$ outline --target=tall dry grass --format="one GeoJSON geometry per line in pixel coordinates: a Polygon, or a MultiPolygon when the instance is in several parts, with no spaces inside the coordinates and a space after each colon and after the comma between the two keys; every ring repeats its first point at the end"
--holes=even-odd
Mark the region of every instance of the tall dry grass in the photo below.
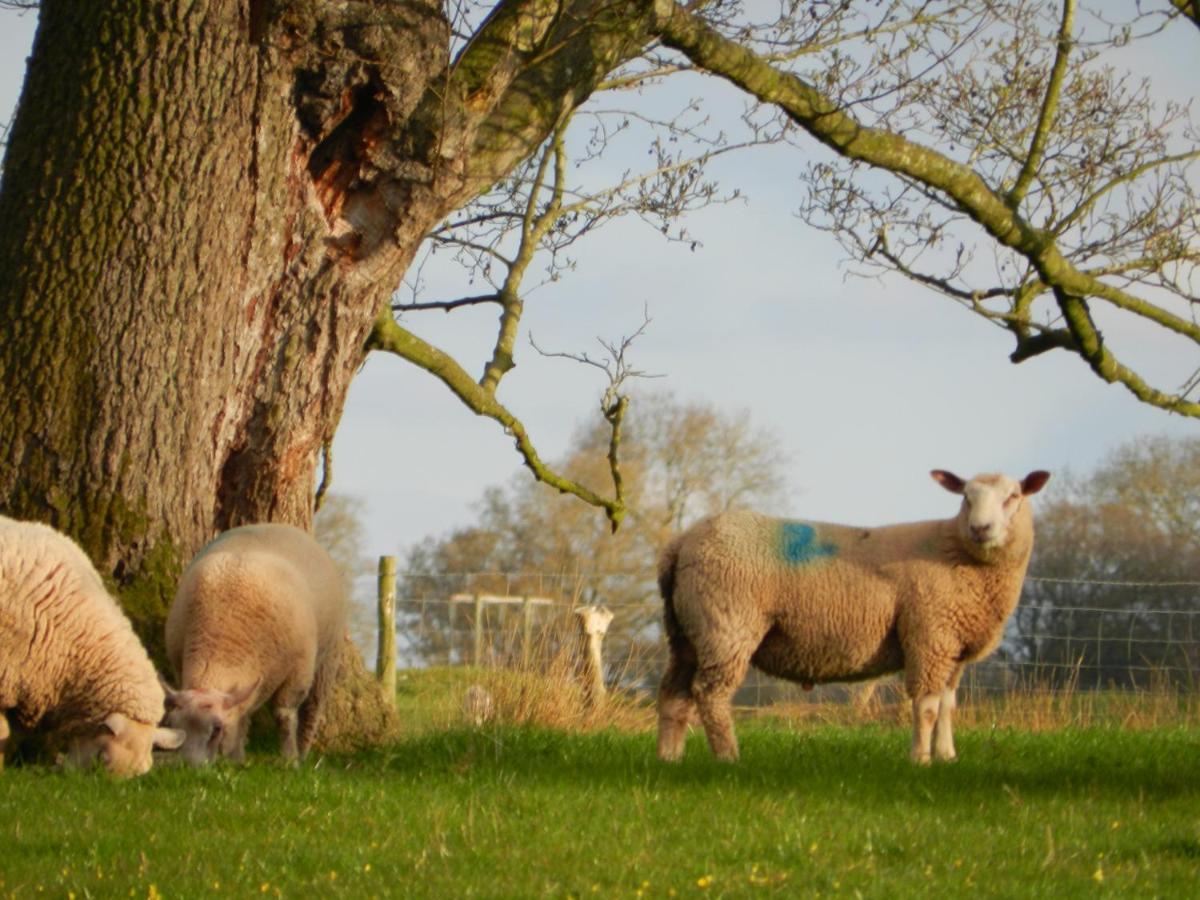
{"type": "MultiPolygon", "coordinates": [[[[446,728],[495,724],[532,725],[577,733],[609,728],[632,733],[653,730],[656,721],[652,690],[611,688],[602,702],[593,702],[586,691],[585,654],[574,606],[582,600],[578,584],[572,604],[557,607],[552,619],[542,619],[527,641],[521,622],[513,621],[488,629],[486,660],[481,666],[427,670],[440,674],[408,677],[421,679],[420,727],[446,728]]],[[[1147,689],[1082,689],[1078,669],[1065,679],[1028,677],[1003,684],[977,685],[969,676],[959,691],[955,725],[966,728],[1009,728],[1037,732],[1076,728],[1116,727],[1135,730],[1200,725],[1200,692],[1172,681],[1165,672],[1152,679],[1147,689]]],[[[773,693],[782,698],[768,705],[736,708],[738,718],[781,722],[841,725],[874,724],[908,727],[912,709],[898,676],[857,685],[824,686],[809,694],[789,686],[773,693]]],[[[652,684],[661,665],[652,648],[627,639],[616,652],[605,649],[607,685],[652,684]]]]}
{"type": "MultiPolygon", "coordinates": [[[[1077,675],[1055,683],[1030,677],[1003,690],[960,687],[954,721],[960,727],[1010,728],[1038,732],[1077,728],[1117,727],[1134,731],[1179,726],[1200,726],[1200,693],[1174,685],[1165,674],[1151,679],[1151,685],[1144,689],[1081,690],[1077,675]]],[[[744,713],[756,718],[801,720],[842,725],[871,723],[908,726],[912,708],[899,680],[888,678],[860,686],[849,703],[788,701],[744,713]]]]}
{"type": "MultiPolygon", "coordinates": [[[[532,725],[566,731],[585,732],[611,728],[632,733],[652,728],[655,718],[651,699],[643,692],[610,687],[603,698],[591,698],[587,689],[586,655],[578,621],[571,608],[565,608],[548,621],[541,622],[526,644],[521,624],[516,622],[489,633],[486,660],[479,666],[461,666],[400,673],[398,695],[403,728],[407,732],[468,726],[532,725]]],[[[645,670],[645,662],[634,653],[624,655],[616,668],[606,665],[605,680],[611,686],[632,682],[631,674],[645,670]]]]}

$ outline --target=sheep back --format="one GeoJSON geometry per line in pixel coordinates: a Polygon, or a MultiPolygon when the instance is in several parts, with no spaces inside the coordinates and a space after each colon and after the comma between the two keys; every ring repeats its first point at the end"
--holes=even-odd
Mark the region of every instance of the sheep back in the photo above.
{"type": "Polygon", "coordinates": [[[257,524],[235,528],[221,534],[200,551],[184,573],[166,622],[166,652],[184,687],[231,691],[262,679],[251,708],[260,704],[284,683],[310,685],[316,672],[338,653],[345,625],[345,595],[339,571],[322,547],[302,529],[280,524],[257,524]]]}

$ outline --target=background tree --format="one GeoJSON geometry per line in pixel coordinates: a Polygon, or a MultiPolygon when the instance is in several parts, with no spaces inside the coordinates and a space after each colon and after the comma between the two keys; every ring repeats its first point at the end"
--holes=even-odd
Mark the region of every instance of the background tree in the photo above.
{"type": "Polygon", "coordinates": [[[1133,439],[1114,450],[1094,471],[1082,477],[1064,474],[1038,510],[1037,539],[1031,570],[1015,620],[1017,637],[1006,642],[1005,651],[1012,661],[1033,665],[1038,677],[1060,682],[1078,677],[1080,687],[1147,686],[1158,677],[1191,685],[1200,669],[1200,439],[1143,438],[1133,439]]]}
{"type": "MultiPolygon", "coordinates": [[[[443,537],[431,537],[412,548],[406,560],[402,596],[417,602],[409,611],[418,619],[400,630],[412,636],[412,653],[430,660],[444,660],[452,654],[453,628],[469,629],[465,607],[454,623],[445,600],[454,594],[482,592],[512,596],[532,595],[580,603],[604,603],[618,613],[606,641],[615,660],[646,652],[656,644],[660,613],[654,577],[657,553],[671,535],[702,516],[735,508],[780,509],[788,497],[786,463],[771,432],[754,426],[745,412],[726,413],[706,403],[684,403],[666,393],[639,395],[631,405],[622,443],[622,470],[630,510],[621,529],[614,535],[589,509],[545,485],[522,478],[488,490],[480,500],[478,522],[443,537]]],[[[603,424],[580,427],[558,470],[579,481],[595,478],[608,467],[608,433],[603,424]]],[[[502,652],[503,627],[496,629],[495,651],[502,652]]],[[[459,652],[467,645],[460,634],[459,652]]]]}
{"type": "MultiPolygon", "coordinates": [[[[369,0],[323,5],[301,0],[203,0],[187,4],[46,0],[5,157],[0,199],[0,386],[0,508],[12,515],[49,521],[78,538],[115,587],[153,649],[178,570],[214,532],[246,521],[279,520],[310,527],[319,450],[332,439],[352,377],[370,350],[394,353],[437,376],[469,408],[502,424],[537,477],[604,509],[615,526],[626,511],[617,466],[607,467],[603,486],[578,482],[545,466],[521,421],[496,395],[512,363],[524,298],[519,288],[534,252],[554,254],[576,222],[602,221],[605,203],[621,204],[685,240],[673,217],[718,196],[701,175],[706,154],[735,144],[812,136],[848,164],[811,170],[813,221],[835,230],[862,261],[880,263],[938,288],[1015,335],[1014,361],[1050,350],[1069,351],[1149,404],[1200,417],[1194,373],[1180,373],[1178,390],[1154,386],[1108,344],[1093,305],[1135,317],[1182,341],[1200,342],[1195,320],[1196,204],[1188,170],[1198,143],[1185,110],[1158,106],[1102,63],[1104,54],[1194,14],[1193,4],[1132,6],[1114,23],[1094,11],[1079,25],[1073,0],[1054,6],[1032,0],[791,4],[765,19],[736,1],[683,7],[667,0],[507,0],[494,4],[369,0]],[[413,309],[395,313],[392,295],[432,233],[506,270],[497,290],[441,303],[449,311],[484,302],[499,308],[498,332],[476,373],[416,332],[413,309]],[[639,116],[636,97],[686,69],[722,75],[763,105],[708,132],[693,100],[679,116],[639,116]],[[585,161],[629,128],[585,104],[596,95],[622,96],[651,136],[647,165],[610,190],[569,180],[568,157],[585,161]],[[997,253],[999,280],[985,281],[972,247],[997,253]],[[923,247],[940,268],[919,268],[923,247]],[[955,250],[959,228],[977,237],[955,250]]],[[[368,732],[383,720],[358,669],[346,679],[357,700],[338,720],[368,732]]],[[[604,408],[615,440],[625,405],[604,408]]]]}
{"type": "MultiPolygon", "coordinates": [[[[363,653],[374,647],[377,624],[377,614],[373,579],[371,585],[372,591],[359,591],[365,575],[368,579],[374,570],[374,561],[369,558],[364,549],[365,537],[362,519],[362,501],[357,498],[330,493],[324,500],[313,519],[313,534],[334,560],[342,576],[350,603],[348,614],[348,623],[352,640],[363,653]]],[[[373,657],[363,658],[373,664],[373,657]]]]}

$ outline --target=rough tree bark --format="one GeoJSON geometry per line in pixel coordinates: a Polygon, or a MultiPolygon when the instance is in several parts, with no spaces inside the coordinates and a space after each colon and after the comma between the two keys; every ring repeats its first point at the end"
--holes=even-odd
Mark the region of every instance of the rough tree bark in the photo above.
{"type": "MultiPolygon", "coordinates": [[[[519,3],[500,7],[453,70],[447,66],[447,23],[436,0],[390,4],[201,0],[188,4],[45,1],[21,103],[12,128],[0,199],[0,381],[0,510],[11,516],[44,520],[77,537],[115,587],[150,647],[161,647],[161,622],[181,566],[217,531],[251,521],[286,521],[309,528],[318,448],[331,438],[370,332],[428,229],[535,149],[562,110],[580,102],[603,73],[640,46],[621,17],[619,39],[546,17],[555,4],[519,3]],[[555,27],[563,58],[539,64],[527,62],[555,27]],[[554,80],[563,62],[577,66],[573,78],[554,80]]],[[[388,726],[387,714],[359,662],[345,676],[346,703],[325,738],[376,736],[388,726]]]]}

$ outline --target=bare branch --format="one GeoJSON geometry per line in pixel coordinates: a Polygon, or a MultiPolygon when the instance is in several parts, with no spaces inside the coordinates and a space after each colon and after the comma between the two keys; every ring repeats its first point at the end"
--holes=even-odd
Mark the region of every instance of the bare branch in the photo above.
{"type": "MultiPolygon", "coordinates": [[[[1200,344],[1200,325],[1077,268],[1051,232],[1036,226],[1019,212],[1008,194],[992,188],[978,171],[905,136],[902,132],[867,126],[816,87],[793,73],[778,70],[744,46],[723,36],[699,17],[670,0],[656,0],[656,29],[664,43],[684,53],[695,65],[726,78],[763,102],[775,105],[804,130],[842,156],[890,172],[936,196],[953,214],[965,215],[997,243],[1023,258],[1041,284],[1050,289],[1070,335],[1069,343],[1054,331],[1053,346],[1074,351],[1104,380],[1122,384],[1143,402],[1186,415],[1200,417],[1200,402],[1150,387],[1139,375],[1115,357],[1092,320],[1085,298],[1101,299],[1115,307],[1147,319],[1196,344],[1200,344]]],[[[923,217],[913,221],[938,241],[945,225],[923,217]]],[[[1049,150],[1045,139],[1033,137],[1030,153],[1041,154],[1049,150]]],[[[868,204],[868,208],[879,220],[872,229],[878,232],[886,220],[886,212],[868,204]]],[[[862,196],[841,183],[833,188],[849,198],[862,196]]],[[[1151,221],[1136,217],[1135,229],[1151,221]]],[[[962,246],[957,271],[964,271],[962,246]]],[[[1027,308],[1032,296],[1026,295],[1019,300],[1027,308]]],[[[1049,346],[1052,339],[1041,339],[1038,348],[1049,346]]],[[[1082,81],[1074,89],[1081,90],[1093,82],[1082,81]]],[[[1013,324],[1025,329],[1030,326],[1019,320],[1013,324]]],[[[995,310],[988,310],[986,316],[996,320],[995,310]]],[[[1043,118],[1053,114],[1043,105],[1043,118]]],[[[1022,168],[1032,174],[1037,165],[1022,168]]],[[[1179,215],[1189,215],[1184,204],[1179,215]]],[[[1065,52],[1060,41],[1059,60],[1065,52]]]]}
{"type": "Polygon", "coordinates": [[[539,456],[522,422],[497,400],[494,394],[477,383],[452,357],[420,338],[397,323],[387,308],[377,319],[365,349],[390,352],[424,369],[444,383],[471,411],[497,421],[512,438],[526,465],[537,479],[564,493],[568,493],[604,510],[614,530],[619,526],[627,510],[622,497],[605,498],[587,487],[552,470],[539,456]]]}
{"type": "Polygon", "coordinates": [[[1042,161],[1062,90],[1063,81],[1071,48],[1075,4],[1074,0],[1063,0],[1062,20],[1057,42],[1055,59],[1046,88],[1037,125],[1023,166],[1009,195],[1009,201],[1015,207],[1019,206],[1033,181],[1034,174],[1042,161]]]}
{"type": "MultiPolygon", "coordinates": [[[[622,391],[625,383],[632,378],[651,378],[662,377],[633,368],[628,359],[628,354],[634,342],[643,335],[651,322],[647,309],[643,309],[643,323],[632,333],[623,337],[618,341],[607,341],[601,338],[597,339],[606,352],[607,359],[595,359],[585,352],[575,353],[545,351],[538,346],[532,334],[528,337],[531,345],[542,357],[567,359],[599,369],[607,375],[608,382],[601,401],[601,411],[610,428],[609,444],[607,457],[616,500],[624,507],[624,479],[620,468],[619,451],[622,435],[623,420],[629,405],[629,396],[622,391]]],[[[613,520],[612,526],[615,533],[618,523],[613,520]]]]}
{"type": "Polygon", "coordinates": [[[648,310],[644,310],[642,324],[632,333],[614,342],[597,337],[597,342],[605,349],[608,358],[599,359],[592,357],[585,351],[574,353],[559,351],[547,351],[538,346],[532,334],[528,335],[530,344],[542,357],[567,359],[596,368],[604,372],[609,382],[601,402],[602,409],[607,410],[619,401],[624,384],[630,379],[641,378],[658,378],[664,375],[649,373],[632,367],[627,358],[627,354],[636,340],[644,334],[652,320],[648,317],[648,310]]]}
{"type": "Polygon", "coordinates": [[[495,293],[462,298],[451,301],[440,301],[397,303],[392,305],[392,311],[400,313],[412,311],[440,310],[449,312],[459,308],[490,303],[501,303],[501,297],[495,293]]]}

